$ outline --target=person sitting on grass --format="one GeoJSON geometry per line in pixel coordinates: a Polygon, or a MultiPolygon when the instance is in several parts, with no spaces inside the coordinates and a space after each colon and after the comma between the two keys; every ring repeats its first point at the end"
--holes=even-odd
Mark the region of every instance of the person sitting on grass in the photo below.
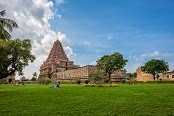
{"type": "Polygon", "coordinates": [[[58,83],[52,86],[51,88],[59,88],[60,86],[60,82],[58,82],[58,83]]]}
{"type": "Polygon", "coordinates": [[[19,84],[20,83],[16,82],[15,86],[19,86],[19,84]]]}

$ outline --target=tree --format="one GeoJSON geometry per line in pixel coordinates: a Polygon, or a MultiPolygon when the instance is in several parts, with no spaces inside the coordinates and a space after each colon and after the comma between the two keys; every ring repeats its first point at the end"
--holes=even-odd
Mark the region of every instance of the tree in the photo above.
{"type": "Polygon", "coordinates": [[[131,78],[135,78],[137,75],[137,73],[135,72],[133,73],[127,73],[127,75],[131,78]]]}
{"type": "Polygon", "coordinates": [[[89,80],[97,84],[103,83],[106,79],[106,73],[100,70],[98,70],[89,75],[89,80]]]}
{"type": "Polygon", "coordinates": [[[32,74],[33,76],[31,80],[32,81],[36,81],[37,79],[36,80],[37,76],[37,73],[35,72],[32,74]]]}
{"type": "Polygon", "coordinates": [[[142,69],[144,72],[152,74],[154,78],[155,81],[156,77],[158,80],[159,76],[159,73],[162,73],[169,70],[169,66],[168,63],[163,60],[155,59],[153,59],[145,63],[145,66],[142,66],[142,69]]]}
{"type": "Polygon", "coordinates": [[[37,73],[35,71],[32,75],[34,75],[32,76],[36,78],[37,77],[37,73]]]}
{"type": "Polygon", "coordinates": [[[9,75],[12,75],[16,73],[14,72],[18,72],[19,75],[22,74],[23,68],[29,64],[29,61],[33,62],[35,60],[35,56],[31,54],[31,41],[29,39],[19,40],[21,39],[18,39],[14,40],[7,40],[9,41],[0,40],[0,54],[1,52],[0,59],[0,80],[1,78],[5,78],[9,75]]]}
{"type": "Polygon", "coordinates": [[[109,83],[111,83],[111,75],[114,71],[123,69],[126,64],[126,62],[129,60],[124,59],[122,54],[118,53],[120,52],[116,52],[113,54],[109,55],[105,55],[98,60],[97,63],[97,68],[100,70],[106,71],[104,72],[107,74],[109,83]]]}
{"type": "Polygon", "coordinates": [[[31,80],[32,81],[36,81],[37,80],[36,77],[32,77],[31,80]]]}
{"type": "Polygon", "coordinates": [[[7,40],[11,39],[11,36],[8,31],[12,32],[13,30],[13,28],[17,28],[18,26],[16,22],[10,19],[4,18],[1,17],[5,16],[6,12],[5,14],[5,10],[4,10],[0,12],[0,39],[7,40]]]}

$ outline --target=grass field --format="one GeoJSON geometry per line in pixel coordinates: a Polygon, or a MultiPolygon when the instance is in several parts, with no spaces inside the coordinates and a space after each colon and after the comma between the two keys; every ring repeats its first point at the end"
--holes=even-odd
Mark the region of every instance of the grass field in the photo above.
{"type": "Polygon", "coordinates": [[[0,85],[0,115],[3,116],[9,115],[10,116],[33,115],[40,116],[51,115],[49,116],[62,115],[64,116],[69,115],[69,116],[76,115],[82,116],[83,115],[91,115],[95,116],[100,115],[126,115],[130,116],[131,115],[152,115],[156,116],[165,115],[174,115],[174,84],[150,84],[128,85],[121,85],[118,87],[82,87],[82,85],[64,84],[61,85],[61,88],[48,88],[52,85],[37,85],[27,84],[29,85],[16,87],[12,85],[0,85]]]}

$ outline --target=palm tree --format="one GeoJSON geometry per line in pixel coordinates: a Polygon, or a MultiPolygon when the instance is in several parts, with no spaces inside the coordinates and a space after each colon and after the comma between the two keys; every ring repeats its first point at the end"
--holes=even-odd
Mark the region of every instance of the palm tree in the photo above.
{"type": "Polygon", "coordinates": [[[0,11],[0,39],[7,40],[11,39],[11,36],[8,31],[12,32],[13,30],[13,28],[17,28],[18,26],[16,22],[10,19],[5,18],[1,18],[4,17],[6,13],[5,14],[5,10],[2,11],[0,11]]]}

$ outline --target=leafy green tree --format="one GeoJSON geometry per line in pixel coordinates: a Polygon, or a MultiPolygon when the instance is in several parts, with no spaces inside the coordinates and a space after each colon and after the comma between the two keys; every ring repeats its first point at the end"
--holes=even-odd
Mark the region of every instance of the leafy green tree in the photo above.
{"type": "Polygon", "coordinates": [[[136,72],[132,73],[127,73],[127,75],[131,78],[135,78],[137,76],[136,72]]]}
{"type": "Polygon", "coordinates": [[[95,83],[98,84],[103,83],[106,79],[106,73],[100,70],[99,70],[97,71],[96,71],[89,75],[89,79],[90,81],[95,83]]]}
{"type": "Polygon", "coordinates": [[[1,52],[0,59],[0,80],[1,78],[5,78],[9,75],[12,75],[16,73],[14,72],[18,72],[19,75],[21,75],[23,70],[23,68],[29,64],[29,61],[33,62],[35,60],[35,56],[31,54],[31,41],[29,39],[19,40],[21,39],[16,39],[14,40],[7,40],[9,41],[0,40],[0,54],[1,52]]]}
{"type": "Polygon", "coordinates": [[[37,77],[37,73],[35,71],[32,75],[34,75],[32,76],[36,78],[37,77]]]}
{"type": "Polygon", "coordinates": [[[169,70],[169,66],[167,62],[163,60],[155,59],[153,59],[151,60],[147,62],[146,62],[144,66],[142,66],[142,69],[144,72],[152,74],[154,78],[155,81],[156,77],[158,80],[159,76],[159,73],[161,73],[165,72],[169,70]]]}
{"type": "Polygon", "coordinates": [[[35,72],[32,74],[33,78],[32,76],[31,81],[36,81],[37,79],[37,73],[35,72]]]}
{"type": "Polygon", "coordinates": [[[129,60],[124,59],[122,54],[118,53],[120,52],[116,52],[113,54],[109,55],[105,55],[98,60],[97,63],[97,68],[100,70],[106,71],[104,72],[107,74],[109,83],[111,83],[110,78],[111,80],[111,75],[114,71],[123,69],[126,64],[126,62],[129,60]]]}
{"type": "Polygon", "coordinates": [[[32,77],[31,80],[32,81],[36,81],[37,80],[36,77],[32,77]]]}
{"type": "Polygon", "coordinates": [[[10,19],[4,18],[2,17],[4,17],[6,13],[5,14],[5,10],[4,10],[0,12],[0,39],[7,40],[11,39],[11,36],[8,31],[12,32],[13,30],[13,28],[17,28],[18,26],[16,22],[10,19]]]}

